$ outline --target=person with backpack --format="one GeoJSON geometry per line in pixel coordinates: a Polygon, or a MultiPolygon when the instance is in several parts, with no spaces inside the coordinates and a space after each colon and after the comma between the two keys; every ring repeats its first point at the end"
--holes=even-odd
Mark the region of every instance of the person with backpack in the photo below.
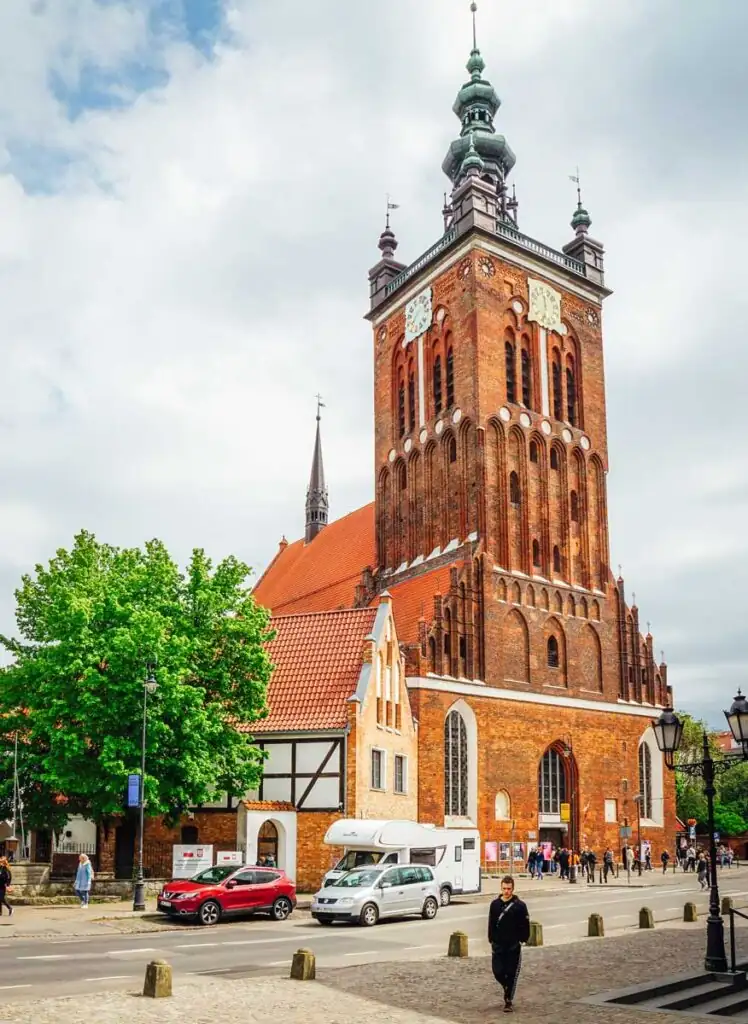
{"type": "Polygon", "coordinates": [[[90,892],[94,875],[93,874],[93,869],[88,856],[82,853],[79,857],[79,863],[75,878],[74,889],[76,895],[81,900],[81,909],[87,909],[89,904],[90,892]]]}
{"type": "Polygon", "coordinates": [[[667,850],[663,850],[661,854],[661,859],[663,871],[663,875],[666,874],[668,865],[670,858],[669,852],[667,850]]]}
{"type": "Polygon", "coordinates": [[[596,862],[597,860],[594,850],[592,848],[588,849],[587,862],[587,878],[588,884],[594,883],[595,879],[596,862]]]}
{"type": "Polygon", "coordinates": [[[0,861],[0,917],[2,914],[2,907],[5,906],[8,910],[9,916],[13,916],[13,909],[7,900],[7,889],[12,885],[12,877],[7,858],[2,858],[0,861]]]}
{"type": "Polygon", "coordinates": [[[603,862],[603,875],[605,884],[608,884],[608,876],[614,874],[614,855],[611,847],[607,847],[604,853],[603,862]]]}
{"type": "Polygon", "coordinates": [[[513,1002],[521,966],[521,945],[529,940],[530,932],[530,920],[527,905],[514,894],[515,883],[512,876],[504,876],[501,885],[501,895],[492,901],[489,908],[488,939],[492,948],[492,971],[497,982],[501,985],[504,995],[504,1013],[513,1013],[513,1002]]]}

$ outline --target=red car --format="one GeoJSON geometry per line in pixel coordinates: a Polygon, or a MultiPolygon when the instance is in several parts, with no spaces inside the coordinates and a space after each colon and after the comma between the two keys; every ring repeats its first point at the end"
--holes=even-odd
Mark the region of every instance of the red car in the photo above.
{"type": "Polygon", "coordinates": [[[215,925],[224,917],[268,913],[277,921],[287,920],[296,905],[296,887],[281,869],[253,867],[216,866],[205,870],[191,879],[170,881],[159,894],[157,902],[158,910],[176,918],[196,918],[201,925],[215,925]]]}

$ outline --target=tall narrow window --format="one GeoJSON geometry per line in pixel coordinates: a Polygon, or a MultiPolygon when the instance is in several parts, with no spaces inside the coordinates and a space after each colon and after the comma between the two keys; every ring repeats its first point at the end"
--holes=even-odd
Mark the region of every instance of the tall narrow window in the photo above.
{"type": "Polygon", "coordinates": [[[554,546],[553,551],[553,569],[555,573],[560,574],[562,569],[561,557],[560,550],[558,546],[554,546]]]}
{"type": "Polygon", "coordinates": [[[532,558],[534,567],[540,567],[541,563],[540,558],[540,546],[538,540],[534,539],[532,543],[532,558]]]}
{"type": "Polygon", "coordinates": [[[539,459],[539,455],[538,446],[535,441],[530,441],[529,454],[530,462],[534,463],[538,463],[539,459]]]}
{"type": "Polygon", "coordinates": [[[518,474],[513,471],[510,475],[510,501],[512,505],[517,506],[521,505],[521,491],[518,474]]]}
{"type": "Polygon", "coordinates": [[[516,387],[516,372],[515,349],[513,342],[507,341],[505,344],[506,386],[506,400],[511,403],[516,403],[517,398],[516,387]]]}
{"type": "Polygon", "coordinates": [[[457,458],[457,443],[455,438],[451,437],[449,441],[449,459],[450,463],[456,462],[457,458]]]}
{"type": "Polygon", "coordinates": [[[540,762],[538,779],[538,806],[541,813],[560,815],[561,805],[567,802],[567,787],[566,768],[563,757],[554,749],[549,749],[544,755],[540,762]]]}
{"type": "Polygon", "coordinates": [[[467,817],[468,811],[468,765],[467,732],[465,721],[457,710],[452,710],[445,720],[444,739],[445,815],[467,817]]]}
{"type": "Polygon", "coordinates": [[[411,370],[408,380],[408,403],[409,425],[409,432],[414,432],[416,424],[416,403],[415,380],[414,374],[411,370]]]}
{"type": "Polygon", "coordinates": [[[553,410],[554,417],[558,420],[563,420],[562,382],[561,367],[556,358],[554,359],[552,369],[553,410]]]}
{"type": "Polygon", "coordinates": [[[559,646],[557,638],[554,635],[548,638],[547,647],[547,658],[548,666],[554,668],[558,668],[560,663],[559,652],[559,646]]]}
{"type": "Polygon", "coordinates": [[[399,436],[402,437],[405,435],[406,420],[406,408],[405,385],[401,375],[399,382],[398,389],[398,424],[399,436]]]}
{"type": "Polygon", "coordinates": [[[401,464],[399,468],[399,485],[401,490],[405,490],[407,487],[407,473],[405,464],[401,464]]]}
{"type": "Polygon", "coordinates": [[[532,404],[531,371],[531,366],[530,355],[527,349],[523,349],[521,355],[522,391],[522,400],[525,406],[529,408],[532,404]]]}
{"type": "Polygon", "coordinates": [[[652,776],[651,753],[647,742],[642,742],[639,748],[639,793],[641,797],[640,804],[640,818],[645,819],[652,819],[652,776]]]}
{"type": "Polygon", "coordinates": [[[571,492],[570,504],[571,508],[571,522],[579,522],[579,501],[577,492],[573,489],[571,492]]]}
{"type": "Polygon", "coordinates": [[[577,411],[576,388],[574,371],[572,366],[567,366],[566,373],[567,409],[567,420],[572,426],[576,425],[577,417],[577,411]]]}
{"type": "Polygon", "coordinates": [[[435,416],[442,412],[442,368],[440,355],[437,355],[434,360],[433,373],[433,388],[434,408],[435,416]]]}
{"type": "Polygon", "coordinates": [[[559,470],[559,459],[558,452],[556,448],[552,448],[550,456],[550,468],[553,470],[559,470]]]}
{"type": "Polygon", "coordinates": [[[452,675],[452,662],[451,653],[452,649],[451,640],[451,613],[447,608],[444,615],[443,632],[443,650],[445,661],[444,667],[447,675],[452,675]]]}
{"type": "Polygon", "coordinates": [[[454,361],[453,350],[450,346],[447,353],[446,364],[446,394],[447,408],[451,408],[454,404],[454,361]]]}

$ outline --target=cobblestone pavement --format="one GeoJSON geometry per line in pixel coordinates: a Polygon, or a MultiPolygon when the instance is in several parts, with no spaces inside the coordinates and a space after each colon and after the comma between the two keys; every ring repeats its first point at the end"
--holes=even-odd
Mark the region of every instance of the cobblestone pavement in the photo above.
{"type": "MultiPolygon", "coordinates": [[[[271,1020],[276,1024],[294,1024],[303,1017],[307,1024],[398,1024],[483,1024],[496,1018],[502,1007],[487,957],[464,960],[441,959],[414,963],[375,963],[364,966],[321,972],[317,982],[303,983],[274,978],[235,980],[193,977],[179,981],[173,999],[147,1000],[134,993],[92,994],[75,998],[19,1003],[0,1010],[2,1022],[34,1020],[34,1024],[79,1024],[82,1019],[96,1020],[97,1024],[176,1024],[188,1020],[193,1024],[242,1024],[271,1020]]],[[[603,1017],[611,1024],[672,1024],[714,1020],[705,1015],[657,1014],[656,1018],[642,1011],[579,1005],[578,998],[689,971],[700,965],[705,939],[703,930],[662,929],[613,939],[589,940],[560,947],[526,950],[517,998],[517,1014],[530,1024],[572,1019],[578,1024],[598,1024],[603,1017]]]]}

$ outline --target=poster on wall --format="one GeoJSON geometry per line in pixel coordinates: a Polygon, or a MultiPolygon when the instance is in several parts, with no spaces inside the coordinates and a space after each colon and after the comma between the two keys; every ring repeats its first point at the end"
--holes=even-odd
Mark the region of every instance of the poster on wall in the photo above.
{"type": "Polygon", "coordinates": [[[213,845],[173,845],[173,860],[172,877],[186,879],[193,877],[202,871],[213,866],[213,845]]]}
{"type": "Polygon", "coordinates": [[[241,866],[243,863],[243,855],[241,851],[219,851],[216,855],[216,865],[237,866],[241,866]]]}
{"type": "Polygon", "coordinates": [[[513,857],[515,861],[519,861],[524,862],[525,858],[524,851],[524,844],[521,842],[514,842],[514,850],[513,857]]]}
{"type": "Polygon", "coordinates": [[[498,859],[498,842],[485,842],[485,863],[496,863],[498,859]]]}
{"type": "Polygon", "coordinates": [[[499,857],[500,861],[508,861],[510,856],[510,844],[503,841],[500,845],[500,850],[499,857]]]}

